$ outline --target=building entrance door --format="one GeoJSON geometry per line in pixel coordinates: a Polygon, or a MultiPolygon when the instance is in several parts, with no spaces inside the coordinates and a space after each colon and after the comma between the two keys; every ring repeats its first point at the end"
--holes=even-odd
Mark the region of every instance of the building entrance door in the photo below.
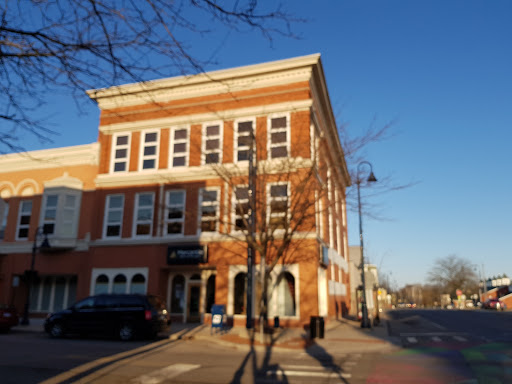
{"type": "Polygon", "coordinates": [[[188,300],[188,304],[187,309],[188,307],[187,320],[189,322],[200,322],[200,287],[201,287],[200,283],[189,283],[188,300]]]}

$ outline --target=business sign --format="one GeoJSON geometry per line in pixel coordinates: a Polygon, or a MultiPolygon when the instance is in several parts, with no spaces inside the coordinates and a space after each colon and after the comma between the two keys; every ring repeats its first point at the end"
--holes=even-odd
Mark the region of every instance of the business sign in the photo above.
{"type": "Polygon", "coordinates": [[[201,246],[189,246],[173,247],[169,246],[167,254],[167,265],[192,265],[202,263],[206,263],[207,259],[206,257],[207,253],[205,247],[201,246]]]}

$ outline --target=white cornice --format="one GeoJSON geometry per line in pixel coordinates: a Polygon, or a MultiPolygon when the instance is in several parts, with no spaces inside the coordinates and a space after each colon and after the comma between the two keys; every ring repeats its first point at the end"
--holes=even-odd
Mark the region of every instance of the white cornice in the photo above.
{"type": "Polygon", "coordinates": [[[35,151],[2,155],[0,157],[0,173],[43,169],[84,165],[91,165],[95,166],[99,164],[99,143],[93,143],[91,144],[35,151]]]}
{"type": "Polygon", "coordinates": [[[201,124],[207,122],[222,120],[224,121],[247,117],[254,117],[265,116],[269,114],[292,111],[297,112],[311,109],[312,104],[312,100],[301,100],[297,101],[275,104],[270,104],[253,107],[199,114],[170,117],[157,119],[141,120],[132,122],[103,125],[99,127],[100,131],[107,134],[112,134],[118,132],[124,132],[166,127],[181,125],[201,124]]]}
{"type": "Polygon", "coordinates": [[[292,83],[302,81],[308,81],[311,76],[312,67],[320,61],[320,54],[301,57],[241,67],[203,73],[196,75],[176,77],[103,89],[90,90],[86,93],[99,104],[100,109],[108,109],[159,102],[167,102],[179,99],[211,95],[292,83]]]}

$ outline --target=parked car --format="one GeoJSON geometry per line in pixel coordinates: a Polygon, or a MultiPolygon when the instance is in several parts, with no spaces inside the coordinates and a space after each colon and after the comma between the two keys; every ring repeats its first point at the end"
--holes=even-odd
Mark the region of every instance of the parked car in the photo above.
{"type": "Polygon", "coordinates": [[[506,306],[498,299],[489,299],[485,301],[482,306],[485,309],[489,309],[504,310],[506,306]]]}
{"type": "Polygon", "coordinates": [[[18,325],[19,319],[15,307],[4,304],[0,304],[0,332],[6,332],[13,326],[18,325]]]}
{"type": "Polygon", "coordinates": [[[130,340],[136,337],[155,337],[160,332],[167,331],[171,323],[170,316],[161,298],[152,295],[130,294],[102,294],[88,297],[78,302],[68,309],[48,315],[44,325],[45,331],[55,338],[62,337],[67,334],[93,335],[98,334],[106,334],[116,336],[123,340],[130,340]]]}

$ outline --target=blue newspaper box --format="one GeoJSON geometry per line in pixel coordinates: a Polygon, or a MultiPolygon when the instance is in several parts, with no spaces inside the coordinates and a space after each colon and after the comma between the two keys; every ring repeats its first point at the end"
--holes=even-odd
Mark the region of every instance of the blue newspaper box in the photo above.
{"type": "Polygon", "coordinates": [[[211,310],[212,322],[212,331],[214,327],[215,328],[223,330],[225,322],[224,320],[225,314],[225,305],[221,305],[213,304],[211,310]]]}

